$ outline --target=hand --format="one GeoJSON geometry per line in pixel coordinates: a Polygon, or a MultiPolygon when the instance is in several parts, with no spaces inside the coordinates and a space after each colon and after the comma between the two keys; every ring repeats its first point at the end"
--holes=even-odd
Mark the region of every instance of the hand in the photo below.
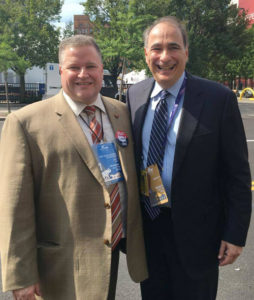
{"type": "Polygon", "coordinates": [[[242,247],[235,245],[232,244],[222,240],[219,252],[218,258],[220,261],[219,267],[220,266],[224,266],[230,264],[232,264],[238,257],[241,253],[242,251],[242,247]]]}
{"type": "Polygon", "coordinates": [[[40,288],[38,282],[37,284],[24,288],[18,289],[13,291],[13,296],[15,300],[36,300],[35,295],[36,294],[37,296],[41,296],[40,288]]]}

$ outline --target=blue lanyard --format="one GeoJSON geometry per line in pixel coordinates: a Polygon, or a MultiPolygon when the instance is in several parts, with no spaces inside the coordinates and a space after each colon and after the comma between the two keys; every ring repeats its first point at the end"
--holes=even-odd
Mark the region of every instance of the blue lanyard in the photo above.
{"type": "Polygon", "coordinates": [[[184,77],[184,79],[180,88],[177,96],[175,102],[174,106],[169,116],[169,124],[167,129],[167,133],[169,129],[172,124],[174,118],[178,108],[181,98],[185,91],[186,85],[186,79],[188,78],[184,77]]]}

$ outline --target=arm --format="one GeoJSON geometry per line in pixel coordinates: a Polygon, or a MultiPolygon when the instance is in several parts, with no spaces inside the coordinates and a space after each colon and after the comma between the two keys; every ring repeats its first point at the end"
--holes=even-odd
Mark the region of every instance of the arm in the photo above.
{"type": "Polygon", "coordinates": [[[251,214],[251,181],[250,170],[248,162],[248,153],[246,139],[236,97],[233,93],[228,92],[226,96],[223,115],[222,115],[221,138],[221,166],[223,182],[222,194],[224,199],[225,219],[225,225],[220,249],[219,253],[220,265],[225,265],[235,261],[242,251],[242,247],[245,245],[251,214]]]}
{"type": "Polygon", "coordinates": [[[0,167],[1,171],[0,178],[0,246],[1,253],[3,291],[13,290],[32,285],[39,281],[37,267],[37,255],[35,223],[34,192],[31,157],[28,143],[26,133],[15,114],[11,114],[6,120],[2,132],[0,150],[0,167]]]}

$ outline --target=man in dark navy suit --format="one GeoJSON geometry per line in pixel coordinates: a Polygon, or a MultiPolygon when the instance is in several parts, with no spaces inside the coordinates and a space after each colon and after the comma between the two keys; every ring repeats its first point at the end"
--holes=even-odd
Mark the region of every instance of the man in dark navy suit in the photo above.
{"type": "Polygon", "coordinates": [[[217,83],[193,76],[184,70],[188,59],[188,38],[184,27],[175,17],[164,17],[154,22],[144,33],[145,59],[154,77],[130,87],[127,94],[127,101],[132,119],[137,165],[141,172],[142,200],[145,237],[149,274],[149,278],[141,284],[142,298],[146,300],[212,300],[216,298],[218,279],[218,267],[233,263],[241,253],[246,241],[251,212],[251,181],[245,133],[239,111],[236,97],[232,91],[217,83]],[[156,181],[160,177],[162,182],[156,181]]]}

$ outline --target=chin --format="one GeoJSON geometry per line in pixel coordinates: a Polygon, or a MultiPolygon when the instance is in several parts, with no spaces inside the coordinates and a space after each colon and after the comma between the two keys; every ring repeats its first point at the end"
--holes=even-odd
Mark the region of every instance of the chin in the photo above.
{"type": "Polygon", "coordinates": [[[169,79],[165,79],[157,81],[162,88],[169,88],[171,85],[171,81],[173,80],[169,79]]]}

